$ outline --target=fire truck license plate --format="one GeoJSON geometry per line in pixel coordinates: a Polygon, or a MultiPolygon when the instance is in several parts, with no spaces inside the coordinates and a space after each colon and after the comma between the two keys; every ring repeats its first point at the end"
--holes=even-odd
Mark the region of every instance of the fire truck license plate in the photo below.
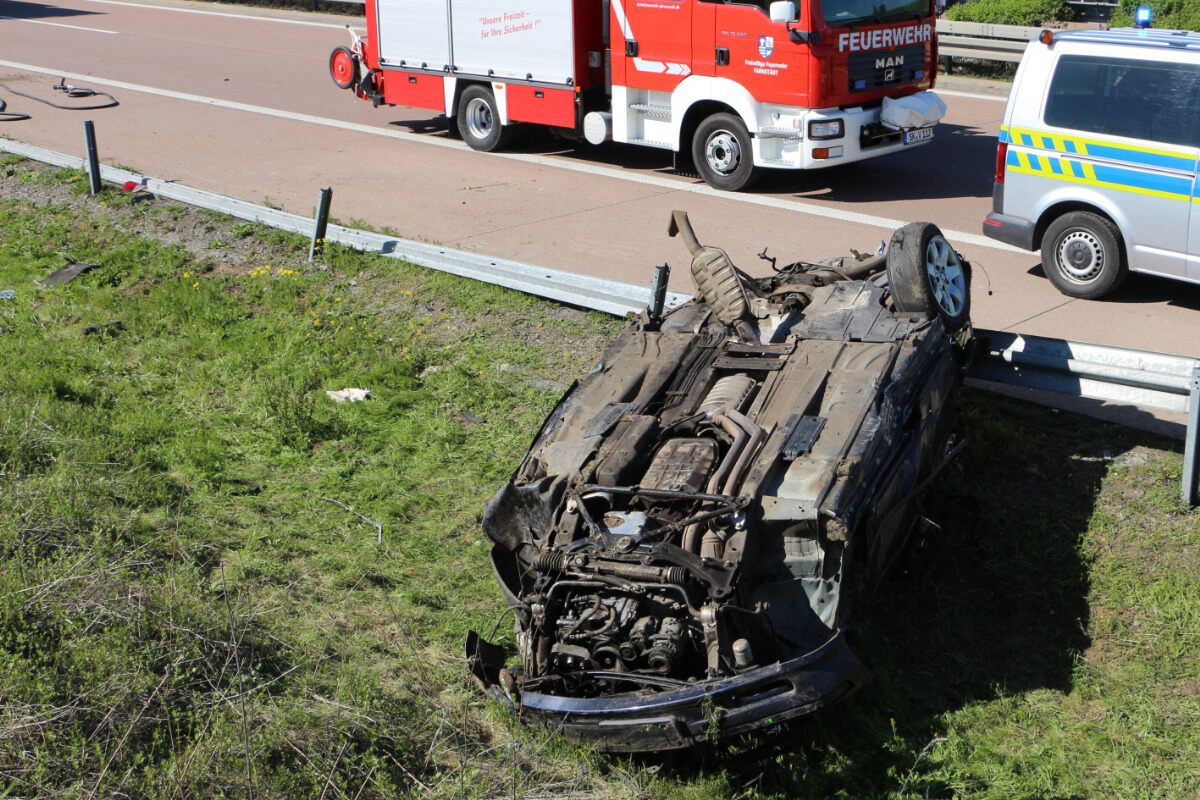
{"type": "Polygon", "coordinates": [[[903,140],[906,145],[920,142],[927,141],[933,138],[933,133],[934,129],[930,127],[907,130],[904,133],[903,140]]]}

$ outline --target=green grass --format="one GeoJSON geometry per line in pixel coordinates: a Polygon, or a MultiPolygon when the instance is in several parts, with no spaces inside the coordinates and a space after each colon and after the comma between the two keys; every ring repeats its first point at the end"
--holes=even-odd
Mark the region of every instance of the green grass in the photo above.
{"type": "MultiPolygon", "coordinates": [[[[463,636],[473,626],[487,635],[502,609],[477,523],[484,499],[509,475],[563,387],[586,371],[619,323],[488,287],[333,247],[321,267],[307,265],[305,240],[184,208],[107,192],[93,201],[73,172],[55,173],[5,158],[0,185],[58,191],[50,206],[0,199],[0,285],[18,295],[0,310],[0,795],[174,798],[255,797],[535,798],[1113,797],[1192,798],[1200,791],[1200,514],[1178,505],[1178,448],[1141,433],[966,391],[958,429],[972,443],[930,493],[925,512],[942,525],[857,618],[855,646],[876,680],[849,701],[793,729],[783,753],[750,763],[743,754],[778,737],[736,743],[731,757],[696,754],[662,760],[606,758],[524,729],[467,681],[460,659],[463,636]],[[100,266],[70,284],[42,290],[32,282],[64,264],[64,255],[100,266]],[[324,390],[370,387],[368,402],[334,405],[324,390]],[[202,233],[193,251],[159,241],[191,224],[202,233]],[[323,498],[333,498],[384,526],[382,546],[373,527],[323,498]],[[208,252],[213,237],[234,245],[208,252]]],[[[507,621],[497,637],[511,645],[507,621]]]]}

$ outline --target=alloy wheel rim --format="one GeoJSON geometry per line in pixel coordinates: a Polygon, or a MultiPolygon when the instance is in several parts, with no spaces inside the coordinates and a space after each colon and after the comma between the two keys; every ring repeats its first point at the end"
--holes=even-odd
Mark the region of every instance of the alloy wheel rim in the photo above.
{"type": "Polygon", "coordinates": [[[934,299],[940,309],[949,317],[955,317],[962,313],[967,299],[967,290],[965,273],[957,254],[944,237],[936,236],[929,241],[926,249],[925,268],[934,299]]]}

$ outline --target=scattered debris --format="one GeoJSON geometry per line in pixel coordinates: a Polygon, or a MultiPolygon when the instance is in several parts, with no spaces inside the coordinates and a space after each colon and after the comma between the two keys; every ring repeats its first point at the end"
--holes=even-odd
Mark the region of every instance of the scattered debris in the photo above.
{"type": "Polygon", "coordinates": [[[371,394],[369,389],[350,388],[346,388],[341,390],[327,390],[326,393],[328,397],[338,403],[363,401],[369,398],[371,394]]]}
{"type": "Polygon", "coordinates": [[[67,260],[68,264],[35,282],[44,287],[66,283],[91,270],[98,268],[98,264],[77,261],[69,256],[62,256],[67,260]]]}
{"type": "Polygon", "coordinates": [[[15,299],[15,290],[2,290],[0,293],[0,299],[7,300],[11,300],[15,299]]]}
{"type": "Polygon", "coordinates": [[[124,326],[122,320],[111,320],[106,322],[93,325],[85,326],[82,331],[84,335],[93,335],[109,331],[123,330],[124,326]]]}
{"type": "Polygon", "coordinates": [[[377,534],[377,543],[382,545],[382,537],[383,529],[382,525],[367,517],[354,511],[351,508],[337,500],[326,497],[321,497],[320,500],[334,504],[351,513],[358,517],[365,522],[375,527],[377,534]]]}

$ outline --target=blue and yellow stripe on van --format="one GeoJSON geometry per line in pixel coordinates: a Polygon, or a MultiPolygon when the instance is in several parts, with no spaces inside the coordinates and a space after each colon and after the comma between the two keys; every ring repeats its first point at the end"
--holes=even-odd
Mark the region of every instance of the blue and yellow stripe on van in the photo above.
{"type": "Polygon", "coordinates": [[[1009,149],[1005,166],[1011,171],[1093,186],[1170,199],[1200,202],[1192,176],[1196,168],[1196,159],[1193,154],[1183,151],[1123,144],[1076,136],[1002,126],[999,141],[1022,147],[1029,147],[1050,152],[1052,156],[1009,149]],[[1138,167],[1176,170],[1184,174],[1175,175],[1149,171],[1138,167]],[[1098,163],[1089,159],[1103,159],[1109,163],[1098,163]],[[1089,160],[1074,159],[1070,156],[1081,156],[1089,160]]]}

